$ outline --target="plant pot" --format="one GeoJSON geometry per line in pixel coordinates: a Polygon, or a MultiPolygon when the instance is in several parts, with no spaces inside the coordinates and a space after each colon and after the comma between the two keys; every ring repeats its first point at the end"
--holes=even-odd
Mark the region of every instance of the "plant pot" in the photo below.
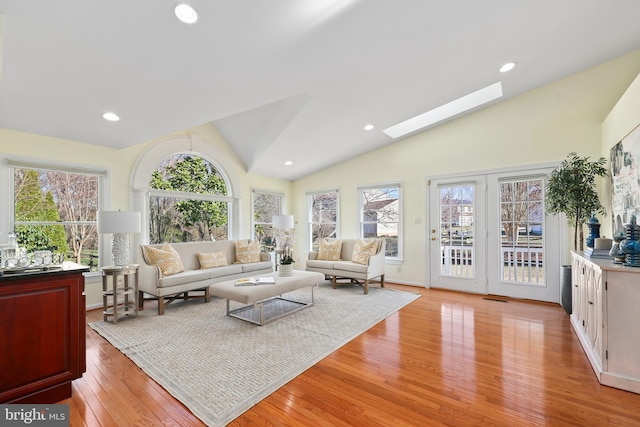
{"type": "Polygon", "coordinates": [[[560,278],[561,300],[561,304],[564,309],[568,314],[572,314],[572,269],[570,264],[561,266],[560,278]]]}
{"type": "Polygon", "coordinates": [[[293,272],[293,268],[292,264],[280,264],[278,270],[280,278],[281,277],[288,277],[292,276],[293,272]]]}

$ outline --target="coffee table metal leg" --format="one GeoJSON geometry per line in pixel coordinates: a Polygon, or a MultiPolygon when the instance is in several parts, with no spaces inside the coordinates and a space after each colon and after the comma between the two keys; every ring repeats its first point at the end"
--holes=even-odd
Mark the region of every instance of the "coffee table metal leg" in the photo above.
{"type": "Polygon", "coordinates": [[[230,300],[226,299],[227,308],[226,309],[228,316],[232,317],[262,326],[265,324],[314,305],[315,297],[315,288],[319,285],[315,285],[311,286],[311,301],[303,301],[285,298],[280,295],[257,302],[251,305],[246,305],[230,310],[230,300]],[[275,300],[281,300],[297,304],[300,306],[292,309],[271,317],[265,320],[264,313],[264,305],[275,300]],[[252,308],[259,310],[257,321],[238,314],[252,308]]]}

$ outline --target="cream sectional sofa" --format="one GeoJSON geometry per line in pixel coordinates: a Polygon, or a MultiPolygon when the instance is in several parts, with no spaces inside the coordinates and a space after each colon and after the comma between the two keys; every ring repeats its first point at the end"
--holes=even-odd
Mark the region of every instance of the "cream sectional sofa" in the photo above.
{"type": "MultiPolygon", "coordinates": [[[[205,302],[209,302],[209,285],[228,280],[273,272],[273,264],[268,253],[259,253],[259,262],[243,263],[237,263],[235,239],[228,241],[217,241],[174,243],[170,245],[178,254],[185,271],[163,276],[161,266],[150,264],[151,252],[147,248],[161,249],[165,244],[141,245],[137,248],[136,258],[139,265],[138,274],[139,304],[142,308],[144,293],[152,295],[158,299],[158,314],[163,315],[165,306],[176,299],[190,298],[188,291],[203,290],[205,302]],[[227,265],[208,268],[201,268],[198,254],[210,254],[213,253],[224,253],[227,265]]],[[[250,243],[249,239],[241,242],[250,243]]]]}
{"type": "Polygon", "coordinates": [[[376,246],[375,253],[369,256],[367,261],[363,264],[352,261],[354,249],[359,239],[339,239],[342,241],[340,251],[340,255],[338,260],[319,259],[319,252],[313,251],[309,253],[306,263],[306,270],[322,273],[332,278],[332,287],[336,288],[338,278],[345,278],[357,281],[362,281],[365,295],[368,293],[369,285],[369,280],[380,277],[381,286],[384,287],[385,264],[385,250],[386,248],[384,239],[376,239],[376,246]]]}

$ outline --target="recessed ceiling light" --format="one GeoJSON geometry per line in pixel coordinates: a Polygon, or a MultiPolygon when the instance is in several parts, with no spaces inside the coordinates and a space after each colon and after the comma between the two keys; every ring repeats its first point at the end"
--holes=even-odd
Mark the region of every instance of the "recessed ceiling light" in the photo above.
{"type": "Polygon", "coordinates": [[[120,117],[116,114],[112,112],[106,112],[104,113],[103,113],[102,117],[106,120],[115,122],[120,120],[120,117]]]}
{"type": "Polygon", "coordinates": [[[198,20],[198,16],[196,12],[190,5],[186,4],[178,4],[174,9],[176,17],[181,21],[188,24],[193,24],[198,20]]]}
{"type": "Polygon", "coordinates": [[[284,165],[289,166],[293,164],[293,162],[291,161],[286,161],[285,160],[284,165]]]}
{"type": "Polygon", "coordinates": [[[383,130],[384,133],[395,139],[442,121],[484,104],[499,98],[503,96],[501,82],[497,82],[491,85],[464,96],[419,115],[399,123],[383,130]]]}
{"type": "Polygon", "coordinates": [[[375,126],[371,124],[367,124],[364,126],[364,130],[368,131],[373,129],[374,127],[375,126]]]}
{"type": "Polygon", "coordinates": [[[511,70],[515,67],[516,63],[514,62],[509,62],[507,63],[506,63],[498,70],[503,73],[506,72],[507,72],[511,70]]]}

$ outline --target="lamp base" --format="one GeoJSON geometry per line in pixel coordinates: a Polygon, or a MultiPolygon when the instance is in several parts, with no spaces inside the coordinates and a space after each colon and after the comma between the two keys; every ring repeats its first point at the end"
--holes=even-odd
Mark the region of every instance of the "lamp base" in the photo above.
{"type": "Polygon", "coordinates": [[[129,235],[126,233],[114,233],[112,237],[112,261],[114,266],[119,267],[123,267],[129,265],[129,235]]]}

